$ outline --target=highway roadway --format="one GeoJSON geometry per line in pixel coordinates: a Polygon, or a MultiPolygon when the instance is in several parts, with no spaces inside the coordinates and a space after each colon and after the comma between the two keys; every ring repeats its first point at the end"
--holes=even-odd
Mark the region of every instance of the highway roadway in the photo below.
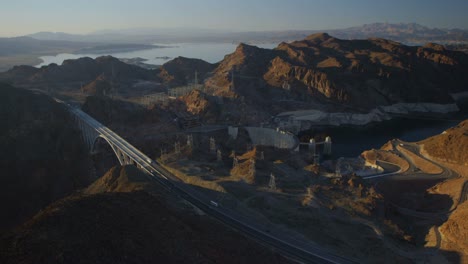
{"type": "Polygon", "coordinates": [[[264,244],[274,248],[290,258],[302,263],[357,263],[357,261],[344,258],[308,241],[292,237],[282,233],[274,232],[274,230],[266,230],[264,225],[253,220],[248,217],[237,212],[224,207],[186,184],[166,170],[159,164],[151,159],[118,135],[79,109],[73,107],[59,100],[55,100],[66,106],[68,110],[82,120],[126,154],[136,163],[139,168],[148,173],[150,177],[172,192],[176,194],[194,205],[209,215],[232,227],[250,237],[264,244]]]}

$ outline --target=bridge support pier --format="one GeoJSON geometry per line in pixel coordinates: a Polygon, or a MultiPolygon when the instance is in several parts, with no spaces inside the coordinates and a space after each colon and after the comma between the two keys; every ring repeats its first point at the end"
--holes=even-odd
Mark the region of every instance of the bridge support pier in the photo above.
{"type": "Polygon", "coordinates": [[[119,149],[117,148],[113,145],[111,145],[111,146],[115,153],[119,161],[120,165],[128,165],[133,164],[133,162],[130,157],[129,157],[119,149]]]}

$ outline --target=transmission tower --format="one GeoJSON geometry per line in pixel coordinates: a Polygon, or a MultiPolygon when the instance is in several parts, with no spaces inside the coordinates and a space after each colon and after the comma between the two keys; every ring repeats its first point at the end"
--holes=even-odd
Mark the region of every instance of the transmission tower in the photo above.
{"type": "Polygon", "coordinates": [[[255,176],[256,171],[255,168],[255,159],[251,159],[250,161],[249,174],[249,175],[254,176],[255,176]]]}
{"type": "Polygon", "coordinates": [[[211,153],[215,153],[216,151],[216,143],[214,138],[212,137],[210,137],[210,151],[211,153]]]}
{"type": "Polygon", "coordinates": [[[343,158],[341,158],[343,157],[339,158],[336,164],[335,174],[337,177],[341,177],[342,176],[341,173],[341,169],[343,158]]]}
{"type": "Polygon", "coordinates": [[[313,156],[314,160],[314,165],[319,165],[320,163],[320,156],[318,154],[314,154],[313,156]]]}
{"type": "Polygon", "coordinates": [[[112,61],[111,66],[111,83],[110,96],[113,100],[114,96],[114,88],[115,90],[114,83],[114,76],[115,78],[114,65],[112,61]]]}
{"type": "Polygon", "coordinates": [[[166,149],[162,148],[161,147],[160,153],[161,151],[161,157],[165,155],[166,153],[166,149]]]}
{"type": "Polygon", "coordinates": [[[270,175],[269,185],[268,185],[271,190],[276,190],[276,182],[275,177],[272,172],[270,175]]]}
{"type": "Polygon", "coordinates": [[[186,143],[189,148],[193,148],[193,135],[187,135],[187,143],[186,143]]]}
{"type": "Polygon", "coordinates": [[[175,142],[174,147],[175,152],[176,154],[180,154],[181,150],[180,152],[180,143],[179,142],[175,142]]]}
{"type": "Polygon", "coordinates": [[[231,81],[230,90],[233,91],[235,90],[234,75],[234,68],[231,72],[231,81]]]}
{"type": "Polygon", "coordinates": [[[286,81],[284,81],[282,87],[284,89],[288,91],[290,90],[290,84],[286,81]]]}
{"type": "Polygon", "coordinates": [[[332,149],[331,151],[332,140],[331,142],[331,137],[327,136],[325,139],[324,145],[324,149],[323,153],[326,155],[331,155],[332,149]]]}
{"type": "Polygon", "coordinates": [[[315,155],[316,151],[316,147],[315,138],[314,140],[313,138],[309,140],[309,146],[308,144],[309,150],[313,155],[315,155]]]}

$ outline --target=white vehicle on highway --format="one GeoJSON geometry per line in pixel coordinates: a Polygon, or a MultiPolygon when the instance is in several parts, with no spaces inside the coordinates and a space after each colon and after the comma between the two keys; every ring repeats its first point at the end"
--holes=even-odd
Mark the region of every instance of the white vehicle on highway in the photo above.
{"type": "Polygon", "coordinates": [[[212,200],[211,199],[210,204],[216,207],[218,207],[218,203],[212,200]]]}

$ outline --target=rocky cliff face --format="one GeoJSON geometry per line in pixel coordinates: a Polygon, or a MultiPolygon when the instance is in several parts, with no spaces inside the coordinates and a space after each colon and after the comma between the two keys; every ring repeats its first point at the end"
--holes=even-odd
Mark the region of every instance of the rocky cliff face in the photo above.
{"type": "Polygon", "coordinates": [[[260,89],[283,90],[280,96],[305,100],[313,98],[368,109],[381,105],[388,105],[403,102],[427,102],[444,103],[453,102],[448,93],[464,91],[468,88],[468,56],[464,53],[446,50],[442,45],[430,44],[419,47],[406,46],[399,43],[383,39],[351,40],[341,40],[324,33],[320,33],[309,36],[303,40],[290,43],[281,43],[275,50],[267,50],[241,44],[234,53],[227,55],[215,71],[214,76],[206,83],[221,90],[227,90],[232,82],[232,72],[234,72],[234,93],[242,96],[247,95],[255,88],[259,94],[260,89]]]}

